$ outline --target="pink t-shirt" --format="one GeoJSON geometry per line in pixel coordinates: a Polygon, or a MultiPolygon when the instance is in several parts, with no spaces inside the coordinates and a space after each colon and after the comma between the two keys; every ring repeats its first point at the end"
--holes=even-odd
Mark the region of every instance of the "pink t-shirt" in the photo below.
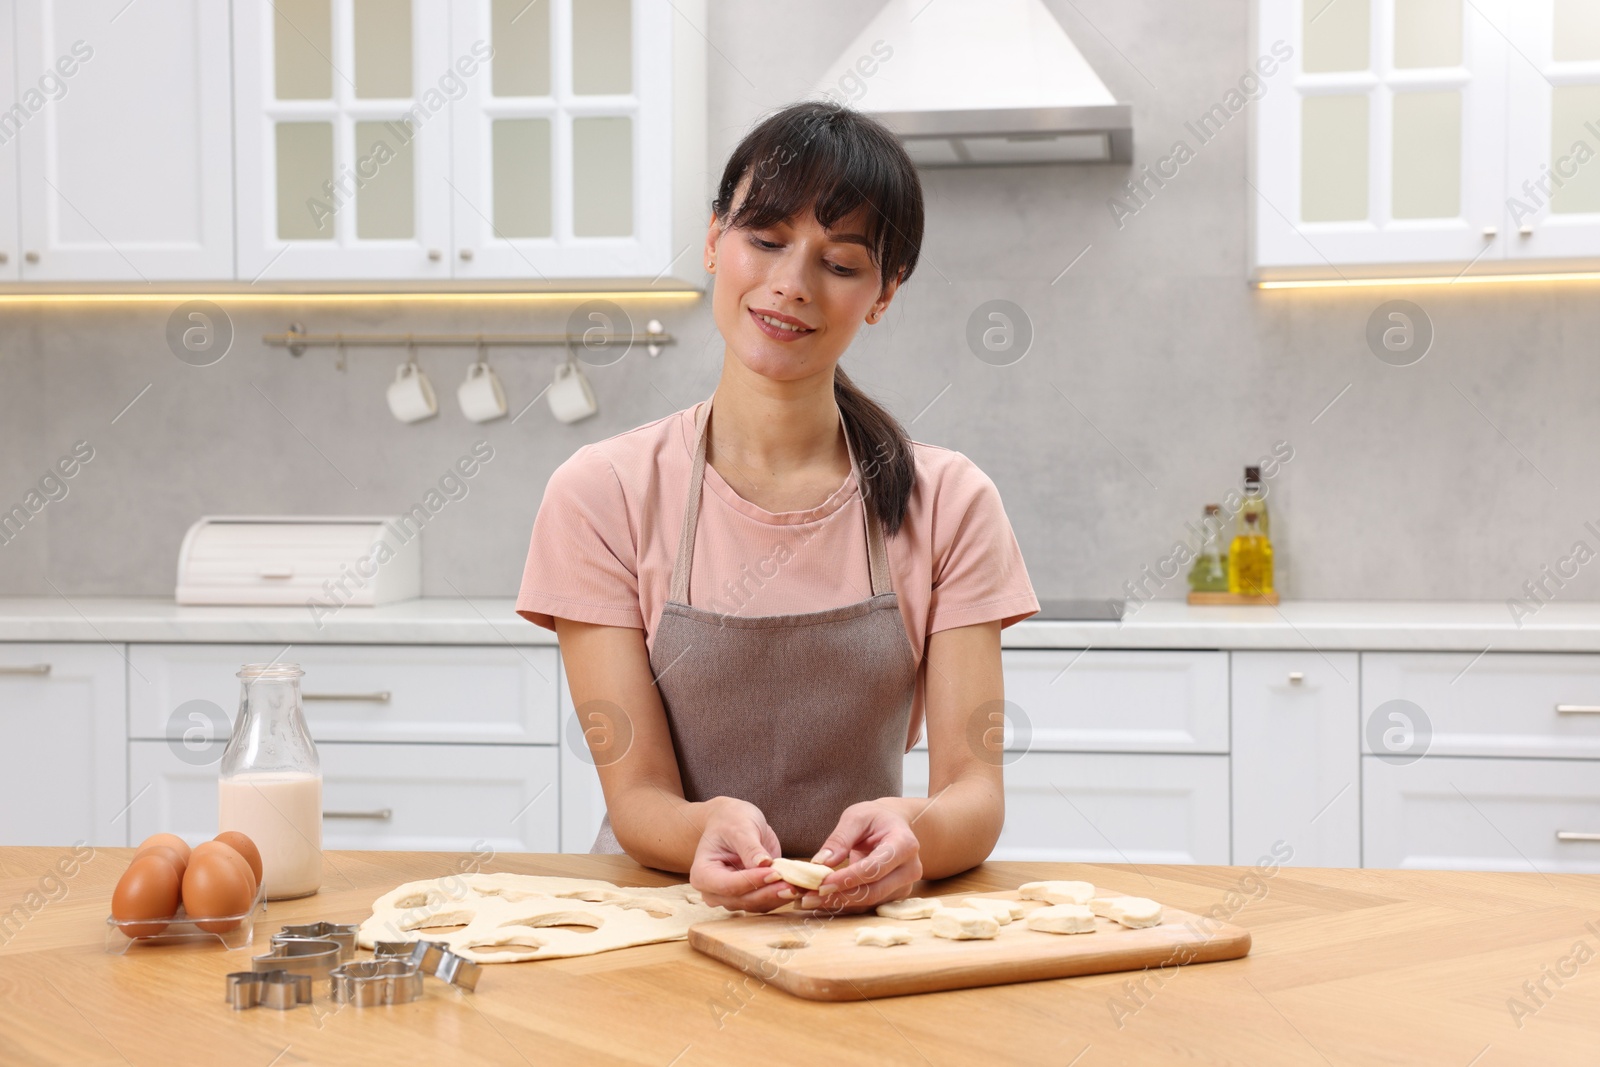
{"type": "MultiPolygon", "coordinates": [[[[605,625],[641,628],[651,648],[675,562],[693,460],[696,420],[703,403],[580,449],[553,472],[536,517],[516,611],[525,618],[551,630],[554,617],[605,625]]],[[[919,667],[907,748],[916,743],[924,720],[925,644],[928,633],[995,620],[1007,627],[1040,610],[995,484],[968,457],[944,447],[914,442],[915,481],[899,534],[886,539],[893,589],[919,667]]],[[[690,576],[689,603],[705,610],[749,616],[810,612],[856,603],[871,596],[862,496],[853,473],[820,507],[773,514],[743,499],[707,462],[690,576]]]]}

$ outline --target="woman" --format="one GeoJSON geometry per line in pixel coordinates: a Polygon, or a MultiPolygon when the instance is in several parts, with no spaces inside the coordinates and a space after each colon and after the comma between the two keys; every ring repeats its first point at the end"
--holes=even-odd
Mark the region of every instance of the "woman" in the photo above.
{"type": "Polygon", "coordinates": [[[830,104],[804,103],[779,111],[749,133],[727,161],[704,245],[715,322],[726,344],[721,377],[710,400],[579,450],[553,473],[535,522],[517,611],[557,633],[573,701],[591,735],[608,813],[592,852],[625,852],[643,865],[684,873],[713,905],[764,912],[798,897],[768,866],[780,854],[843,867],[798,900],[802,907],[855,912],[908,895],[917,879],[947,877],[985,860],[1000,833],[1004,812],[996,712],[1003,697],[999,631],[1039,609],[994,483],[960,453],[909,441],[902,427],[836,367],[863,322],[876,325],[915,266],[923,230],[923,202],[917,172],[894,136],[874,120],[830,104]],[[901,798],[902,756],[918,739],[925,717],[930,747],[930,798],[901,798]]]}

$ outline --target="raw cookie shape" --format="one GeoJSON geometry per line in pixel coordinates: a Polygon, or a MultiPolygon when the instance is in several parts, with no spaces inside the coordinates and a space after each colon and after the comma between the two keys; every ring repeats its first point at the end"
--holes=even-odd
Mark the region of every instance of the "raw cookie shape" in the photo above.
{"type": "Polygon", "coordinates": [[[1000,925],[993,916],[983,911],[970,908],[942,908],[932,916],[931,930],[934,936],[957,940],[980,939],[991,939],[997,936],[1000,925]]]}
{"type": "Polygon", "coordinates": [[[1023,884],[1019,890],[1019,894],[1023,900],[1038,900],[1053,905],[1073,904],[1086,905],[1096,896],[1095,888],[1091,883],[1080,881],[1039,881],[1023,884]]]}
{"type": "Polygon", "coordinates": [[[1000,926],[1008,925],[1016,918],[1022,918],[1022,909],[1019,903],[995,898],[975,897],[967,897],[962,900],[961,907],[974,909],[991,915],[1000,926]]]}
{"type": "Polygon", "coordinates": [[[863,926],[858,929],[855,936],[855,943],[862,946],[887,947],[910,943],[912,939],[910,931],[895,926],[863,926]]]}
{"type": "Polygon", "coordinates": [[[1103,916],[1129,928],[1143,928],[1158,925],[1162,922],[1162,908],[1159,903],[1148,898],[1129,896],[1096,897],[1089,903],[1094,915],[1103,916]]]}
{"type": "Polygon", "coordinates": [[[1076,904],[1061,904],[1039,908],[1027,913],[1026,924],[1028,929],[1045,933],[1064,934],[1094,933],[1097,928],[1094,914],[1088,906],[1076,904]]]}
{"type": "Polygon", "coordinates": [[[376,899],[371,916],[358,928],[357,944],[370,950],[376,941],[413,941],[423,938],[445,944],[456,954],[478,963],[514,962],[585,955],[643,944],[685,939],[692,924],[743,913],[708,905],[686,884],[661,887],[622,887],[596,880],[481,872],[408,882],[376,899]],[[459,926],[455,929],[419,934],[419,930],[459,926]]]}
{"type": "Polygon", "coordinates": [[[913,897],[879,904],[875,910],[878,916],[896,920],[913,920],[929,918],[944,905],[936,898],[919,898],[913,897]]]}
{"type": "Polygon", "coordinates": [[[825,877],[833,872],[833,868],[820,864],[778,857],[772,860],[771,868],[792,886],[809,890],[817,890],[825,877]]]}

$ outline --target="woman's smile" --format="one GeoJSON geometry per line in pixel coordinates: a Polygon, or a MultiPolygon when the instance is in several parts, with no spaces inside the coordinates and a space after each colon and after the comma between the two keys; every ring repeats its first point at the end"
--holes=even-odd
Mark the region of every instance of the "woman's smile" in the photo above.
{"type": "Polygon", "coordinates": [[[759,330],[772,339],[784,342],[791,342],[816,332],[814,328],[808,327],[798,319],[769,310],[750,308],[748,314],[759,330]]]}

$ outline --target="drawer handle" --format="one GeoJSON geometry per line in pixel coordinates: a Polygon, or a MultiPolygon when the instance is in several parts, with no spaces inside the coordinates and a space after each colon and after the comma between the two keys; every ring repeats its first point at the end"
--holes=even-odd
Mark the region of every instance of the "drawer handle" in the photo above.
{"type": "Polygon", "coordinates": [[[50,674],[52,669],[49,663],[18,666],[0,666],[0,675],[13,676],[45,676],[50,674]]]}
{"type": "Polygon", "coordinates": [[[341,819],[387,821],[392,818],[392,809],[387,808],[368,811],[326,811],[322,813],[324,819],[341,819]]]}
{"type": "Polygon", "coordinates": [[[1600,715],[1600,705],[1583,705],[1559,704],[1555,708],[1558,714],[1575,714],[1600,715]]]}
{"type": "Polygon", "coordinates": [[[1559,841],[1586,842],[1600,842],[1600,833],[1564,831],[1558,831],[1556,836],[1559,841]]]}
{"type": "Polygon", "coordinates": [[[1288,683],[1298,685],[1304,683],[1304,676],[1303,672],[1297,671],[1293,671],[1288,673],[1288,683]]]}
{"type": "Polygon", "coordinates": [[[302,694],[302,701],[327,701],[387,703],[391,701],[391,691],[378,691],[366,693],[317,693],[307,692],[302,694]]]}
{"type": "Polygon", "coordinates": [[[294,570],[292,566],[279,564],[261,567],[258,572],[259,578],[271,580],[285,580],[293,578],[294,570]]]}

